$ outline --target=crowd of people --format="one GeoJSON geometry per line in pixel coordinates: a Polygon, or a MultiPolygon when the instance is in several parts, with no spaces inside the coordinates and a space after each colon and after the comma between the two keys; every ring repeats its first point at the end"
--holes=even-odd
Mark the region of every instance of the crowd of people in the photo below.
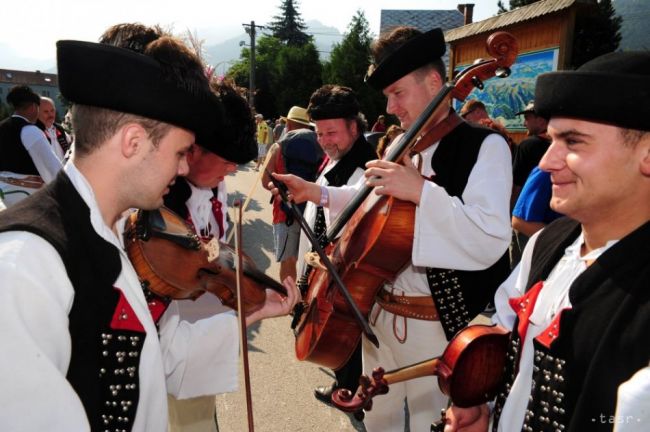
{"type": "MultiPolygon", "coordinates": [[[[199,54],[162,28],[122,23],[106,30],[98,42],[64,41],[57,43],[61,95],[71,102],[72,131],[57,123],[54,102],[24,86],[15,86],[6,97],[15,113],[0,123],[0,338],[4,351],[0,366],[6,372],[0,396],[0,423],[5,430],[218,431],[214,395],[237,390],[239,363],[238,313],[224,306],[226,301],[201,290],[193,303],[158,293],[129,252],[130,243],[157,236],[186,245],[167,229],[158,209],[165,205],[206,249],[227,242],[229,227],[226,177],[250,162],[271,198],[274,253],[285,294],[266,288],[263,304],[240,312],[245,326],[263,319],[292,314],[294,330],[305,314],[314,264],[303,259],[318,250],[301,228],[301,218],[324,247],[341,239],[324,235],[363,188],[372,188],[371,200],[397,200],[411,212],[403,237],[411,240],[401,257],[396,249],[384,253],[403,263],[396,272],[378,271],[382,280],[366,320],[378,344],[364,332],[344,365],[334,370],[335,380],[313,389],[315,398],[329,405],[337,389],[355,391],[362,375],[371,376],[375,368],[398,369],[441,355],[455,335],[488,308],[492,322],[509,331],[504,373],[496,398],[475,406],[456,406],[431,375],[391,384],[389,393],[376,397],[363,418],[366,431],[427,431],[445,409],[445,432],[503,431],[642,431],[650,427],[650,351],[643,335],[650,332],[650,135],[647,108],[631,101],[650,97],[650,53],[614,52],[589,61],[576,70],[545,73],[537,78],[534,100],[520,106],[527,137],[516,145],[485,103],[468,99],[457,114],[451,107],[433,111],[429,127],[401,159],[387,160],[447,81],[443,31],[398,27],[374,40],[366,83],[386,96],[386,115],[379,115],[370,131],[383,135],[376,146],[366,140],[368,126],[354,88],[333,84],[323,85],[271,125],[250,107],[234,84],[211,77],[199,54]]],[[[200,270],[194,276],[204,291],[215,287],[215,273],[200,270]]]]}

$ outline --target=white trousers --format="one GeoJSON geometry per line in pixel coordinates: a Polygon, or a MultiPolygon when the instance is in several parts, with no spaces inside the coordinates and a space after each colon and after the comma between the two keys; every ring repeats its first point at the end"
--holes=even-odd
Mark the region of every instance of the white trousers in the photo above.
{"type": "Polygon", "coordinates": [[[169,420],[169,427],[168,432],[217,432],[215,421],[216,400],[214,395],[179,400],[168,394],[169,420]]]}
{"type": "MultiPolygon", "coordinates": [[[[370,376],[374,368],[380,366],[388,371],[417,363],[441,355],[448,343],[445,337],[443,329],[439,321],[426,321],[401,317],[385,311],[375,304],[370,314],[371,328],[378,338],[380,346],[379,350],[363,336],[362,342],[363,356],[363,373],[370,376]],[[374,326],[371,322],[377,317],[374,326]]],[[[388,394],[376,396],[373,400],[372,409],[365,414],[364,424],[368,432],[387,431],[404,432],[405,426],[404,398],[407,402],[409,411],[409,424],[411,432],[429,432],[431,423],[439,419],[441,410],[447,407],[447,397],[440,392],[436,376],[428,376],[390,385],[388,394]]]]}

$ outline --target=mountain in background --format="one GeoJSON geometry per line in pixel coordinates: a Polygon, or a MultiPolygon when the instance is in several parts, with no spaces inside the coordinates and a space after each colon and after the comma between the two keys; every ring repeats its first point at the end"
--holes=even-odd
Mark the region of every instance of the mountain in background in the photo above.
{"type": "MultiPolygon", "coordinates": [[[[650,50],[650,37],[645,27],[650,18],[650,0],[614,0],[613,4],[618,15],[623,16],[621,50],[650,50]]],[[[241,51],[240,40],[249,45],[250,39],[242,27],[241,35],[227,39],[220,43],[211,43],[211,41],[224,38],[223,33],[215,30],[200,30],[199,36],[207,41],[205,45],[206,59],[209,63],[217,67],[217,73],[221,74],[229,68],[229,63],[239,59],[241,51]]],[[[56,61],[54,57],[46,59],[31,58],[23,53],[17,53],[10,47],[4,44],[0,44],[0,69],[10,69],[30,71],[38,70],[49,73],[56,73],[56,61]]],[[[316,20],[306,21],[307,33],[313,36],[322,61],[327,61],[333,44],[341,42],[343,36],[337,28],[326,26],[316,20]]]]}
{"type": "MultiPolygon", "coordinates": [[[[250,43],[250,37],[242,30],[241,34],[217,44],[213,44],[205,43],[204,48],[206,61],[216,67],[216,74],[222,74],[229,68],[231,63],[240,59],[242,47],[239,43],[243,42],[248,46],[250,43]]],[[[321,61],[328,61],[331,50],[333,45],[342,41],[342,35],[337,28],[326,26],[316,20],[304,22],[307,26],[306,33],[313,36],[316,47],[319,52],[321,61]]],[[[271,33],[263,30],[258,30],[258,38],[265,34],[271,33]]]]}
{"type": "Polygon", "coordinates": [[[623,20],[621,31],[622,39],[620,46],[621,50],[650,50],[650,39],[647,28],[645,27],[650,19],[650,1],[646,0],[615,0],[613,4],[617,14],[621,16],[623,20]]]}

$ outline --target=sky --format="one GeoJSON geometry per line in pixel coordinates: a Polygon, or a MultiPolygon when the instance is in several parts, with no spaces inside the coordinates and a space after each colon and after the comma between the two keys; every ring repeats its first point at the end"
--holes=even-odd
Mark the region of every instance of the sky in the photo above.
{"type": "MultiPolygon", "coordinates": [[[[244,23],[266,24],[279,14],[282,0],[235,0],[210,2],[206,0],[56,0],[31,0],[27,1],[7,1],[2,8],[2,22],[0,26],[0,68],[19,69],[21,60],[31,59],[50,60],[55,58],[55,41],[62,39],[96,41],[103,31],[111,25],[122,22],[140,22],[147,25],[160,24],[164,27],[172,27],[175,33],[193,32],[208,45],[241,35],[244,23]]],[[[333,26],[344,32],[357,10],[362,10],[368,20],[372,33],[378,33],[381,9],[456,9],[459,3],[469,3],[473,0],[297,0],[298,10],[305,21],[316,20],[327,26],[333,26]]],[[[474,21],[488,18],[496,14],[498,0],[474,0],[474,21]]]]}

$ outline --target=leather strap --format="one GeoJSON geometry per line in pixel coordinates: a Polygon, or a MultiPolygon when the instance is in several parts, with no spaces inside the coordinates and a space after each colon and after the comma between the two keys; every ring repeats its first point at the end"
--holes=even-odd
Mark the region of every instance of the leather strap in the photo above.
{"type": "Polygon", "coordinates": [[[439,321],[439,316],[436,308],[431,296],[400,296],[392,294],[383,287],[376,296],[376,301],[383,309],[396,315],[417,319],[431,321],[439,321]]]}
{"type": "Polygon", "coordinates": [[[431,128],[424,131],[417,139],[414,145],[410,150],[410,154],[413,155],[421,152],[437,142],[459,125],[464,120],[452,109],[450,109],[449,114],[440,122],[431,128]]]}

